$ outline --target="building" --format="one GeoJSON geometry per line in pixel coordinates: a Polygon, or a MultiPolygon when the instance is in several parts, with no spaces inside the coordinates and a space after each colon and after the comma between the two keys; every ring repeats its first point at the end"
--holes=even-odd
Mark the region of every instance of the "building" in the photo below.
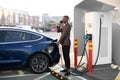
{"type": "Polygon", "coordinates": [[[4,8],[0,8],[0,25],[3,26],[11,26],[22,25],[26,25],[34,27],[39,27],[39,22],[40,24],[39,20],[39,16],[30,16],[28,12],[27,11],[19,10],[12,10],[4,8]]]}
{"type": "Polygon", "coordinates": [[[29,17],[29,13],[25,11],[19,10],[14,10],[13,12],[15,13],[15,17],[16,21],[15,19],[15,25],[29,25],[28,22],[29,20],[28,15],[29,17]]]}

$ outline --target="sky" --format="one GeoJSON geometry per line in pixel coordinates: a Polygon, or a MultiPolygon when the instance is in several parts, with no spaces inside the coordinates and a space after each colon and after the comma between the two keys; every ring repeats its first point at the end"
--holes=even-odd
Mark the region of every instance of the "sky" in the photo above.
{"type": "Polygon", "coordinates": [[[47,13],[51,16],[62,16],[67,15],[71,17],[73,17],[74,6],[83,0],[0,0],[0,7],[6,8],[9,9],[16,9],[28,11],[30,14],[31,15],[41,15],[43,13],[47,13]]]}

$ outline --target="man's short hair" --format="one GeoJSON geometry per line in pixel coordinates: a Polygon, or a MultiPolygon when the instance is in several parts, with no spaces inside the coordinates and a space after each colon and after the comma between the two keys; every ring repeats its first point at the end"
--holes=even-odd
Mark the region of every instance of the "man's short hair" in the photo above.
{"type": "Polygon", "coordinates": [[[66,17],[69,21],[69,16],[65,15],[64,17],[66,17]]]}

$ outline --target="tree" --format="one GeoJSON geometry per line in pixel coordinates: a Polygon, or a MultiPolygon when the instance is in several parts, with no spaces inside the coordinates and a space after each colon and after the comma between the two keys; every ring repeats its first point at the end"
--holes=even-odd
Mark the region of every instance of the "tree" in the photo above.
{"type": "Polygon", "coordinates": [[[54,21],[51,21],[46,25],[50,28],[51,27],[56,27],[57,25],[58,24],[54,21]]]}

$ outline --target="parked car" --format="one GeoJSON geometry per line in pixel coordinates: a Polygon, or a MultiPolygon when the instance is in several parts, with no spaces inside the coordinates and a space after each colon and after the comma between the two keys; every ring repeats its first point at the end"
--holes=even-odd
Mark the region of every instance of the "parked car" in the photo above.
{"type": "Polygon", "coordinates": [[[36,32],[22,29],[17,28],[5,27],[0,27],[0,69],[11,69],[26,68],[24,69],[31,68],[29,69],[36,73],[41,73],[45,71],[49,66],[52,66],[58,63],[60,58],[58,47],[56,44],[56,40],[51,39],[36,32]]]}

